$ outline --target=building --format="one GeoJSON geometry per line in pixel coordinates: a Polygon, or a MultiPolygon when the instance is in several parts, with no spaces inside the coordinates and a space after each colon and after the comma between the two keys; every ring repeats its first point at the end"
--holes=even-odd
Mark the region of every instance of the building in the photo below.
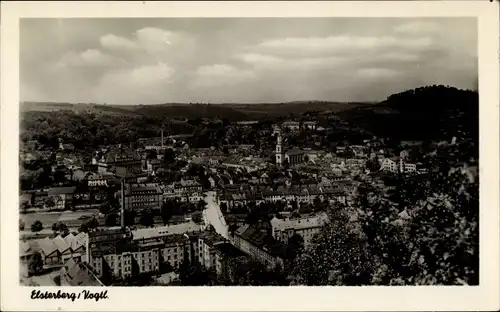
{"type": "Polygon", "coordinates": [[[384,171],[388,171],[394,173],[412,173],[417,172],[417,165],[412,163],[405,162],[403,158],[396,159],[398,158],[395,157],[391,157],[393,158],[384,158],[382,161],[380,170],[384,171]]]}
{"type": "Polygon", "coordinates": [[[280,244],[265,232],[253,226],[246,224],[239,227],[230,237],[231,242],[234,246],[262,263],[271,267],[279,266],[283,267],[284,250],[284,246],[280,244]]]}
{"type": "Polygon", "coordinates": [[[300,123],[296,121],[286,121],[288,122],[283,122],[282,127],[283,129],[287,129],[292,131],[296,131],[300,130],[300,123]]]}
{"type": "Polygon", "coordinates": [[[84,233],[80,233],[77,235],[70,234],[64,237],[59,235],[52,239],[48,237],[43,239],[26,241],[28,242],[22,242],[20,252],[21,264],[26,264],[36,254],[40,254],[43,269],[47,269],[60,268],[67,260],[72,259],[76,261],[87,261],[86,253],[88,236],[84,233]]]}
{"type": "Polygon", "coordinates": [[[77,261],[73,259],[69,259],[60,270],[60,280],[61,286],[95,286],[100,287],[105,286],[99,279],[92,271],[91,269],[86,263],[77,261]]]}
{"type": "Polygon", "coordinates": [[[187,202],[196,203],[203,199],[204,197],[202,190],[203,188],[201,184],[195,180],[186,180],[182,179],[181,181],[175,182],[171,185],[165,187],[164,192],[164,198],[177,199],[182,202],[187,202]]]}
{"type": "Polygon", "coordinates": [[[303,128],[307,130],[316,130],[317,126],[317,122],[315,121],[307,121],[303,122],[303,128]]]}
{"type": "Polygon", "coordinates": [[[112,180],[114,180],[114,176],[112,173],[106,172],[102,172],[100,173],[93,173],[89,175],[87,179],[89,188],[90,187],[109,187],[112,180]]]}
{"type": "Polygon", "coordinates": [[[275,217],[271,220],[272,232],[272,236],[277,240],[285,244],[287,244],[289,240],[293,235],[297,234],[301,236],[304,240],[304,246],[308,246],[315,234],[319,232],[321,228],[328,220],[328,219],[325,213],[321,213],[316,215],[307,217],[288,219],[279,219],[275,217]]]}
{"type": "Polygon", "coordinates": [[[285,161],[289,164],[292,165],[300,164],[304,162],[304,158],[305,152],[299,149],[292,149],[285,152],[284,157],[285,161]]]}
{"type": "Polygon", "coordinates": [[[276,164],[278,165],[282,165],[286,163],[293,165],[303,163],[304,159],[305,152],[299,149],[293,149],[286,151],[283,150],[282,143],[282,137],[280,133],[279,132],[277,137],[276,152],[276,164]]]}
{"type": "Polygon", "coordinates": [[[396,159],[394,158],[384,158],[381,163],[381,167],[380,170],[384,171],[388,171],[393,173],[397,173],[399,170],[399,165],[396,159]]]}
{"type": "Polygon", "coordinates": [[[163,201],[163,192],[157,184],[132,184],[127,186],[124,192],[124,209],[129,210],[134,210],[139,211],[148,209],[157,210],[161,209],[163,201]]]}
{"type": "Polygon", "coordinates": [[[76,187],[57,187],[53,188],[49,188],[47,191],[47,196],[53,200],[54,204],[53,208],[57,210],[63,210],[67,209],[71,207],[73,203],[73,199],[76,187]]]}
{"type": "Polygon", "coordinates": [[[102,172],[109,171],[110,168],[114,166],[120,166],[132,168],[141,168],[142,164],[141,157],[135,152],[125,148],[120,145],[115,149],[111,150],[105,154],[103,153],[99,159],[97,152],[92,162],[98,166],[98,172],[102,172]]]}

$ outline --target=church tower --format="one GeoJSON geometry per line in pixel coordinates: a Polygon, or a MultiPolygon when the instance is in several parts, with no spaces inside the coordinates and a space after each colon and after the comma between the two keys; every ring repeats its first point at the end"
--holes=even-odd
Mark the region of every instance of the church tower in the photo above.
{"type": "Polygon", "coordinates": [[[276,164],[281,165],[283,161],[283,155],[282,144],[282,140],[281,133],[278,133],[277,139],[276,150],[276,164]]]}

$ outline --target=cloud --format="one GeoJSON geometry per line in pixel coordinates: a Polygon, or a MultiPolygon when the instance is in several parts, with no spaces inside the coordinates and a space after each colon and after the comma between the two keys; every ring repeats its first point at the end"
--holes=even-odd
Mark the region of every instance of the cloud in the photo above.
{"type": "Polygon", "coordinates": [[[406,39],[399,38],[391,36],[382,36],[378,37],[370,36],[351,36],[343,35],[341,36],[317,37],[294,37],[290,38],[269,40],[260,43],[254,48],[267,51],[271,54],[294,55],[307,55],[311,56],[321,54],[337,55],[340,53],[354,53],[358,54],[368,51],[372,54],[381,50],[406,49],[418,50],[430,48],[433,44],[433,40],[427,37],[406,39]]]}
{"type": "Polygon", "coordinates": [[[393,78],[400,75],[401,73],[397,71],[392,69],[382,68],[363,68],[357,70],[357,76],[361,78],[375,79],[386,78],[393,78]]]}
{"type": "Polygon", "coordinates": [[[314,70],[330,68],[345,65],[346,59],[341,57],[325,57],[307,58],[309,57],[301,58],[282,58],[274,56],[255,53],[242,53],[234,56],[234,58],[251,65],[256,69],[261,70],[280,70],[284,71],[291,70],[314,70]]]}
{"type": "Polygon", "coordinates": [[[440,30],[439,26],[435,23],[429,22],[418,21],[414,22],[406,23],[396,26],[394,29],[394,32],[400,34],[419,34],[421,35],[425,33],[436,33],[440,30]]]}
{"type": "Polygon", "coordinates": [[[192,86],[199,87],[208,87],[235,84],[255,79],[256,77],[255,73],[251,70],[247,70],[239,69],[233,66],[226,64],[215,64],[211,65],[207,65],[199,67],[194,73],[195,79],[192,86]]]}
{"type": "Polygon", "coordinates": [[[104,53],[99,50],[95,49],[88,49],[80,53],[74,52],[68,52],[63,55],[56,63],[56,68],[79,67],[107,67],[120,65],[125,63],[125,61],[121,59],[104,53]]]}
{"type": "Polygon", "coordinates": [[[100,42],[101,46],[105,48],[116,49],[134,49],[138,47],[136,42],[133,41],[123,37],[117,36],[112,34],[109,34],[105,35],[100,38],[100,42]]]}
{"type": "Polygon", "coordinates": [[[110,103],[136,103],[142,99],[147,101],[152,96],[156,97],[159,94],[164,94],[167,86],[173,83],[175,70],[164,63],[159,63],[154,65],[147,65],[126,69],[121,69],[105,73],[99,81],[93,92],[94,96],[100,101],[110,103]]]}
{"type": "Polygon", "coordinates": [[[101,47],[113,50],[119,50],[127,52],[140,52],[148,54],[158,54],[172,49],[177,44],[181,43],[184,39],[189,39],[185,34],[178,33],[158,28],[148,27],[137,30],[133,35],[132,38],[121,37],[113,34],[106,34],[100,38],[101,47]]]}

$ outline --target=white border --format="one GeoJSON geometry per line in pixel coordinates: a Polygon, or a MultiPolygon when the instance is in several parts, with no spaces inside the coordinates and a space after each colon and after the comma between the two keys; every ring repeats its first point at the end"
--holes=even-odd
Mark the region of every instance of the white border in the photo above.
{"type": "MultiPolygon", "coordinates": [[[[98,310],[107,311],[133,311],[152,310],[175,311],[276,311],[379,310],[390,311],[459,310],[496,310],[500,309],[499,264],[499,154],[499,64],[498,60],[499,42],[498,2],[478,1],[406,2],[184,2],[2,2],[1,25],[1,148],[1,310],[16,311],[49,311],[53,310],[84,311],[98,310]],[[19,18],[26,17],[329,17],[454,17],[473,16],[478,17],[479,43],[480,137],[480,238],[480,286],[472,287],[279,287],[248,287],[230,288],[206,287],[202,288],[176,287],[108,288],[109,300],[98,301],[30,300],[31,287],[19,287],[18,252],[18,169],[19,37],[19,18]]],[[[57,289],[49,286],[41,289],[57,289]]],[[[70,288],[73,292],[79,288],[70,288]]]]}

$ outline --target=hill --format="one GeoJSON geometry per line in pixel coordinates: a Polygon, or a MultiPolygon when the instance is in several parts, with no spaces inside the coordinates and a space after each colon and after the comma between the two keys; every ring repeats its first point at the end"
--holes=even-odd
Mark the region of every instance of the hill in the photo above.
{"type": "Polygon", "coordinates": [[[408,140],[434,140],[444,138],[448,139],[452,136],[467,136],[477,140],[479,128],[479,110],[478,93],[470,90],[461,90],[446,86],[430,86],[405,91],[388,97],[385,101],[377,104],[346,110],[337,115],[353,126],[360,127],[376,135],[408,140]]]}
{"type": "Polygon", "coordinates": [[[298,115],[310,111],[316,111],[336,113],[356,107],[363,107],[369,105],[365,103],[347,103],[312,101],[302,101],[300,102],[277,103],[233,104],[198,104],[176,103],[149,105],[111,105],[89,104],[58,103],[36,102],[25,102],[21,103],[20,109],[22,113],[31,112],[51,112],[61,110],[70,110],[76,113],[88,112],[112,115],[141,116],[181,118],[224,118],[232,121],[283,117],[291,115],[298,115]]]}

